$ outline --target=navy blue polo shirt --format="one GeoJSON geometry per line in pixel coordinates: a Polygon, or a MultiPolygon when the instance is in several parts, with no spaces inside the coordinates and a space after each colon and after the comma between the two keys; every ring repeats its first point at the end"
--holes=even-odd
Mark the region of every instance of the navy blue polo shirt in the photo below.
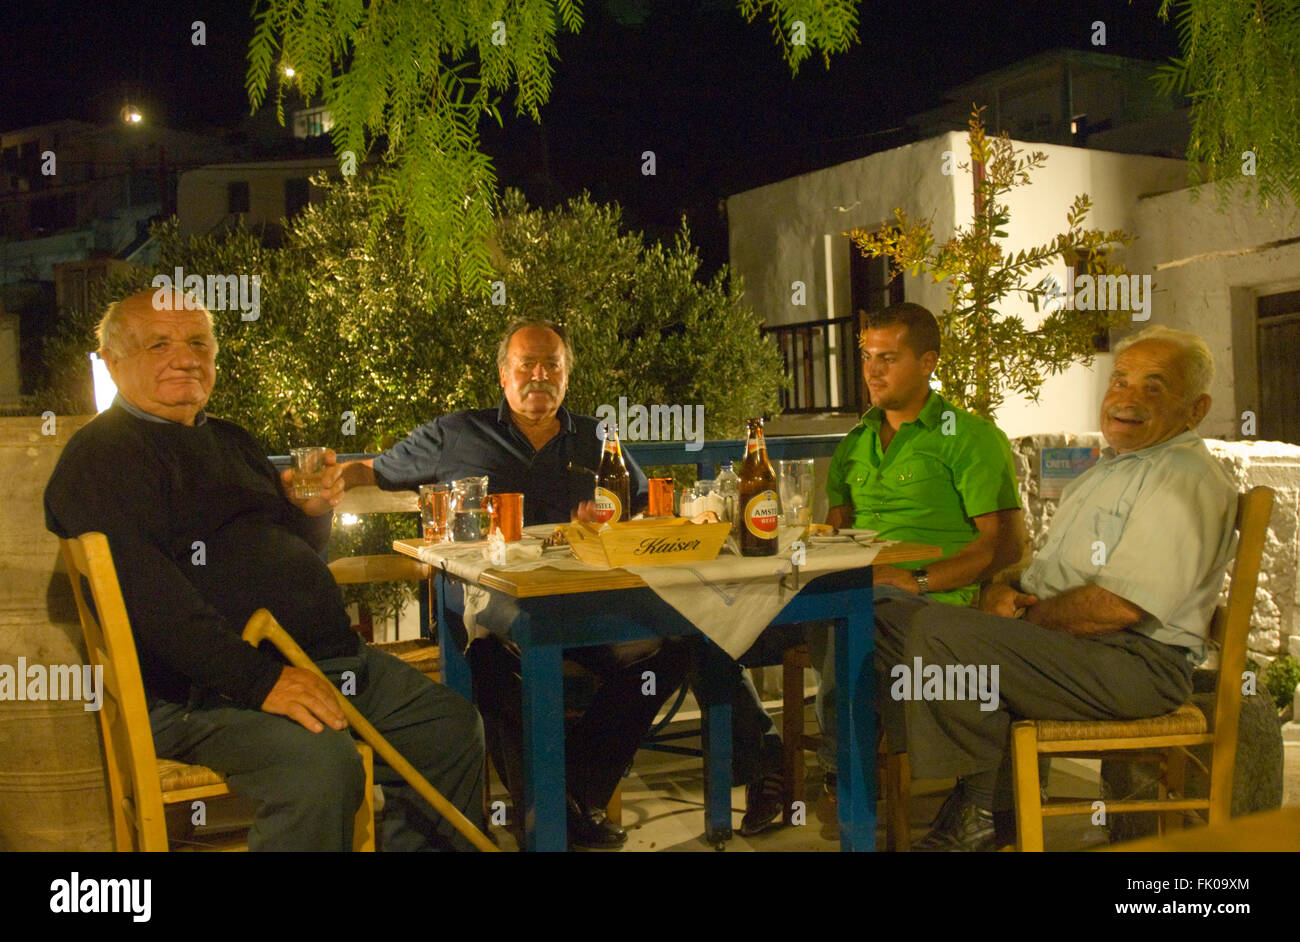
{"type": "MultiPolygon", "coordinates": [[[[414,489],[424,483],[449,483],[460,478],[487,475],[490,493],[523,493],[525,525],[567,523],[578,502],[594,497],[594,477],[570,474],[570,464],[596,471],[603,447],[597,418],[573,414],[561,407],[556,411],[561,431],[537,451],[512,420],[508,403],[503,399],[496,409],[463,410],[440,417],[414,430],[407,438],[375,458],[373,466],[377,485],[385,490],[414,489]]],[[[629,494],[632,514],[645,509],[649,500],[646,476],[625,449],[624,458],[630,475],[629,494]]]]}

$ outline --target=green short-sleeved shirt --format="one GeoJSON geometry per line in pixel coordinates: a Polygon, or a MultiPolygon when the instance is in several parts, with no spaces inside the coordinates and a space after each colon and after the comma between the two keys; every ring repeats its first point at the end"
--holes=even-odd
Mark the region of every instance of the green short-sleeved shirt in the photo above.
{"type": "MultiPolygon", "coordinates": [[[[938,545],[943,558],[950,557],[972,542],[979,534],[973,517],[1020,507],[1012,455],[1007,437],[993,423],[960,409],[932,391],[917,418],[899,428],[887,451],[882,449],[879,434],[883,417],[881,410],[873,407],[839,445],[832,458],[826,486],[829,507],[851,504],[855,512],[855,527],[877,530],[882,538],[938,545]]],[[[929,594],[934,600],[961,605],[969,604],[978,586],[974,585],[929,594]]],[[[902,564],[902,568],[913,569],[925,566],[924,562],[902,564]]]]}

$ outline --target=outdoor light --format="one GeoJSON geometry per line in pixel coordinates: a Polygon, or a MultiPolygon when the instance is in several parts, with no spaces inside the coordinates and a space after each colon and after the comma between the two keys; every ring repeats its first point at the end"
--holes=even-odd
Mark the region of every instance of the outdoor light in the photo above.
{"type": "Polygon", "coordinates": [[[359,522],[359,516],[349,513],[343,513],[340,518],[341,525],[346,526],[352,526],[359,522]]]}
{"type": "Polygon", "coordinates": [[[289,78],[293,78],[296,74],[294,68],[289,65],[282,66],[282,71],[285,77],[289,78]]]}
{"type": "Polygon", "coordinates": [[[128,102],[123,107],[121,113],[121,117],[124,123],[133,125],[137,125],[142,122],[143,117],[140,111],[128,102]]]}
{"type": "Polygon", "coordinates": [[[91,362],[95,402],[97,412],[102,413],[111,405],[117,393],[117,388],[110,375],[106,363],[94,352],[90,352],[89,357],[91,362]]]}

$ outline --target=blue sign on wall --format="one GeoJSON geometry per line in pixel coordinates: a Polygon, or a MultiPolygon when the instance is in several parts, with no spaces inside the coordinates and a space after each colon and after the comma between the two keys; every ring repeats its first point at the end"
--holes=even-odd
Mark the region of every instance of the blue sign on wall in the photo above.
{"type": "Polygon", "coordinates": [[[1040,466],[1040,482],[1039,495],[1043,498],[1059,498],[1065,486],[1093,466],[1099,458],[1099,448],[1046,448],[1041,451],[1040,466]]]}

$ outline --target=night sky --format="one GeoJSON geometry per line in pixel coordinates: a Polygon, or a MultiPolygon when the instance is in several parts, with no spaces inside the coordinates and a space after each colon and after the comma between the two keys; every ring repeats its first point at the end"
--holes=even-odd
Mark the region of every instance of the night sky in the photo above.
{"type": "MultiPolygon", "coordinates": [[[[1086,4],[1008,0],[864,0],[857,44],[825,69],[819,58],[808,59],[793,80],[765,21],[746,24],[731,1],[587,0],[581,34],[561,36],[551,101],[542,111],[543,126],[508,116],[503,129],[487,123],[482,134],[503,186],[519,186],[534,204],[551,205],[586,188],[598,200],[619,202],[630,225],[655,237],[670,236],[685,213],[710,270],[727,259],[726,227],[718,204],[726,195],[903,143],[897,129],[909,114],[942,104],[944,88],[1058,46],[1162,61],[1178,53],[1174,28],[1157,18],[1158,0],[1091,0],[1086,4]],[[657,176],[640,175],[640,153],[656,151],[657,176]],[[1106,22],[1107,46],[1090,45],[1092,21],[1106,22]]],[[[126,95],[168,126],[193,130],[228,128],[246,118],[249,108],[243,85],[247,45],[252,33],[251,0],[140,2],[17,1],[5,3],[0,23],[0,128],[7,130],[67,117],[98,122],[115,120],[126,95]],[[190,45],[190,23],[199,18],[207,24],[207,46],[190,45]]]]}

